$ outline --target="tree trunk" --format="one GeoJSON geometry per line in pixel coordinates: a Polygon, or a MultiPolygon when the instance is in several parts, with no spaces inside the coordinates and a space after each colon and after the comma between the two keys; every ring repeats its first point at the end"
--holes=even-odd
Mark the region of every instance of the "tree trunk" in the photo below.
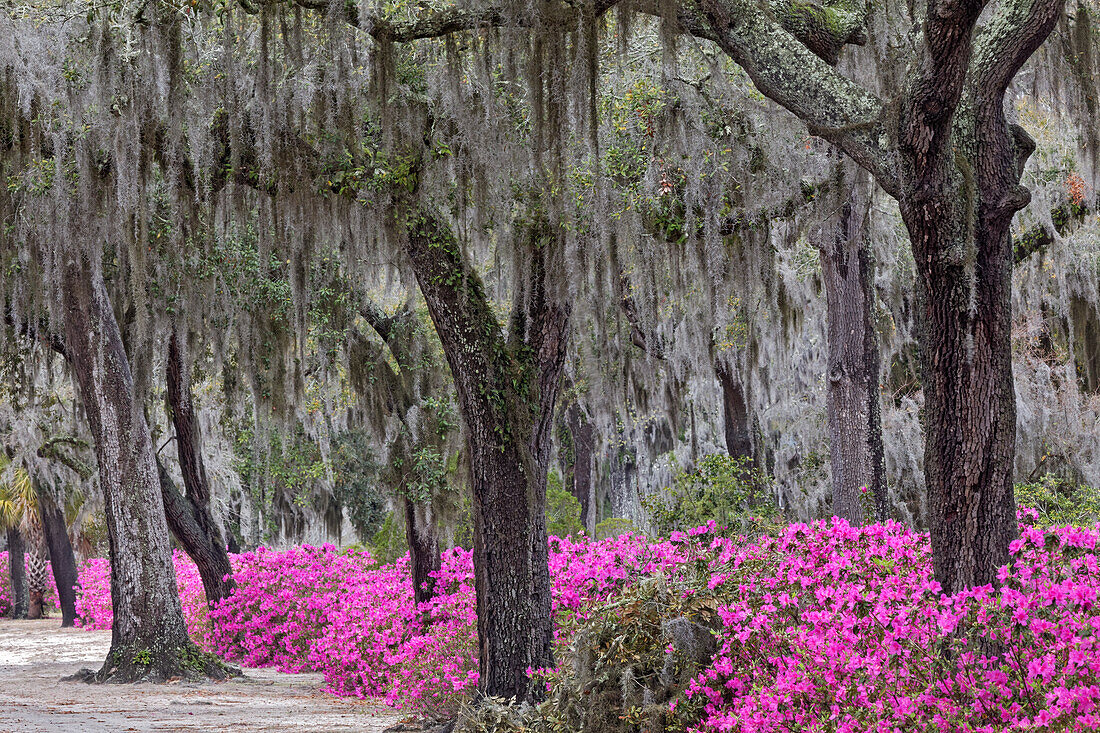
{"type": "Polygon", "coordinates": [[[27,619],[29,602],[25,565],[25,546],[23,538],[18,528],[12,527],[7,530],[8,555],[12,597],[11,618],[16,619],[27,619]]]}
{"type": "Polygon", "coordinates": [[[179,490],[158,457],[157,461],[158,479],[168,528],[198,569],[208,604],[213,606],[218,600],[228,597],[234,587],[231,568],[225,548],[210,543],[204,527],[195,519],[194,506],[179,490]]]}
{"type": "Polygon", "coordinates": [[[75,557],[68,533],[63,512],[54,500],[44,490],[38,490],[38,501],[45,538],[49,551],[49,559],[57,589],[62,618],[62,628],[74,626],[76,617],[75,602],[76,594],[75,589],[78,579],[75,557]]]}
{"type": "Polygon", "coordinates": [[[728,454],[734,458],[743,458],[750,462],[754,459],[752,432],[746,394],[741,380],[724,359],[718,358],[715,362],[715,368],[722,391],[723,401],[724,436],[728,454]]]}
{"type": "Polygon", "coordinates": [[[110,550],[112,606],[114,615],[111,647],[104,665],[95,677],[101,681],[165,680],[170,678],[203,676],[226,677],[226,667],[198,650],[189,640],[178,594],[156,464],[149,430],[134,391],[133,380],[117,323],[101,275],[78,255],[63,266],[61,291],[69,362],[78,383],[97,454],[100,483],[104,497],[110,550]]]}
{"type": "Polygon", "coordinates": [[[24,526],[24,534],[27,565],[26,579],[29,599],[27,614],[28,619],[37,620],[45,617],[45,597],[48,583],[49,569],[48,551],[39,518],[34,518],[34,522],[26,522],[24,526]]]}
{"type": "Polygon", "coordinates": [[[406,215],[408,254],[455,379],[460,410],[465,425],[470,458],[474,524],[474,556],[479,645],[479,691],[485,695],[522,700],[541,698],[541,691],[530,683],[525,670],[553,667],[551,605],[545,506],[546,478],[549,457],[553,411],[560,383],[571,310],[547,292],[545,259],[557,250],[547,224],[531,225],[529,276],[518,288],[507,341],[494,315],[476,272],[467,264],[449,227],[431,212],[416,208],[406,215]]]}
{"type": "Polygon", "coordinates": [[[945,593],[997,582],[997,570],[1009,561],[1009,543],[1018,535],[1013,487],[1016,415],[1011,359],[1011,270],[1013,261],[1010,225],[1014,213],[1029,201],[1029,193],[1018,185],[1021,170],[1035,145],[1020,128],[1007,126],[1000,104],[980,104],[980,96],[972,96],[962,105],[952,138],[953,163],[926,175],[931,195],[901,200],[901,206],[917,266],[922,379],[925,401],[925,462],[934,571],[945,593]]]}
{"type": "Polygon", "coordinates": [[[827,407],[834,514],[857,526],[866,521],[884,521],[889,517],[879,395],[880,357],[878,340],[872,322],[874,273],[867,223],[872,182],[867,174],[850,163],[838,162],[836,179],[837,213],[822,229],[817,238],[827,302],[828,344],[827,407]],[[870,501],[864,503],[864,491],[870,495],[870,501]]]}
{"type": "MultiPolygon", "coordinates": [[[[958,266],[925,260],[920,267],[922,385],[925,397],[925,469],[929,501],[931,537],[936,578],[947,593],[995,582],[997,569],[1008,561],[1008,545],[1017,534],[1012,478],[1015,437],[1015,398],[1012,378],[1009,299],[1011,251],[1007,228],[979,226],[975,233],[977,256],[973,266],[973,289],[964,285],[969,279],[958,266]]],[[[928,238],[936,223],[909,215],[914,242],[928,238]]]]}
{"type": "Polygon", "coordinates": [[[597,512],[593,474],[594,428],[582,411],[578,403],[574,402],[567,412],[567,420],[574,447],[574,460],[572,470],[572,483],[571,492],[577,499],[581,507],[581,520],[586,532],[590,537],[594,536],[597,522],[597,512]]]}
{"type": "Polygon", "coordinates": [[[406,495],[403,499],[405,511],[406,536],[410,555],[410,568],[413,584],[415,602],[419,605],[429,601],[435,596],[435,579],[431,575],[441,569],[441,556],[437,533],[433,521],[424,515],[423,507],[420,507],[406,495]]]}
{"type": "Polygon", "coordinates": [[[158,471],[167,520],[173,534],[196,565],[202,580],[208,604],[212,605],[230,595],[235,586],[230,562],[222,534],[210,511],[211,492],[201,452],[201,437],[193,406],[189,375],[185,369],[176,332],[172,332],[169,341],[166,375],[167,391],[167,410],[175,430],[177,453],[187,498],[181,497],[161,465],[158,471]]]}
{"type": "Polygon", "coordinates": [[[864,38],[865,13],[849,13],[841,24],[828,12],[809,17],[805,12],[761,13],[754,4],[737,0],[702,0],[680,5],[679,21],[694,34],[708,34],[750,77],[759,90],[807,123],[809,130],[840,147],[898,201],[909,234],[916,267],[925,409],[925,465],[930,511],[930,531],[936,577],[947,593],[993,582],[1017,531],[1011,478],[1015,437],[1015,411],[1009,331],[1012,252],[1008,231],[1013,215],[1029,203],[1030,193],[1020,185],[1022,172],[1035,144],[1019,126],[1009,125],[1004,113],[1006,91],[1019,70],[1051,33],[1063,11],[1064,0],[998,4],[978,31],[985,3],[930,1],[915,38],[905,86],[887,104],[832,67],[838,48],[864,38]],[[832,37],[825,51],[807,39],[807,33],[832,37]]]}

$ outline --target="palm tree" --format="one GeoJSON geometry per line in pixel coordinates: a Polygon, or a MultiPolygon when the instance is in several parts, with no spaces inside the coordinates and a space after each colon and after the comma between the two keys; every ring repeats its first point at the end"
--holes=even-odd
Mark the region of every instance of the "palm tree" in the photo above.
{"type": "Polygon", "coordinates": [[[9,568],[12,591],[12,618],[42,618],[44,610],[44,600],[48,576],[48,561],[38,504],[38,498],[32,481],[25,468],[12,466],[10,459],[0,451],[0,528],[6,529],[9,552],[9,568]],[[29,559],[25,554],[29,548],[29,559]]]}

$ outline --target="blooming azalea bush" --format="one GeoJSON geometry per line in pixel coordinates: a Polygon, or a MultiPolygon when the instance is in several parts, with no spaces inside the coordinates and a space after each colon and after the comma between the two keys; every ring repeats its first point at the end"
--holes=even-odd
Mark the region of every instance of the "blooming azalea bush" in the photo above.
{"type": "MultiPolygon", "coordinates": [[[[533,729],[608,730],[792,731],[1093,730],[1100,728],[1100,570],[1097,563],[1098,529],[1032,527],[1026,513],[1000,584],[945,597],[932,577],[928,538],[893,522],[854,529],[841,520],[794,525],[751,541],[721,536],[711,525],[659,541],[628,535],[602,540],[552,538],[550,556],[559,669],[544,672],[551,695],[523,724],[533,729]]],[[[248,664],[322,672],[332,693],[381,697],[406,710],[452,714],[477,683],[475,604],[471,553],[458,549],[447,552],[437,578],[438,596],[418,609],[413,602],[406,559],[380,566],[368,553],[329,547],[257,552],[232,557],[238,587],[234,596],[208,612],[195,568],[181,555],[176,560],[189,628],[200,644],[248,664]]],[[[110,625],[106,564],[91,561],[81,571],[81,610],[86,626],[110,625]]]]}
{"type": "MultiPolygon", "coordinates": [[[[0,554],[0,617],[9,615],[12,609],[13,600],[12,595],[9,562],[9,553],[3,550],[0,554]]],[[[47,575],[46,588],[44,599],[44,610],[47,614],[57,611],[60,605],[55,581],[51,572],[47,575]]],[[[30,571],[30,558],[25,556],[25,565],[28,575],[30,571]]]]}
{"type": "Polygon", "coordinates": [[[1012,563],[1001,571],[999,588],[984,587],[945,597],[933,579],[927,538],[894,523],[857,528],[836,521],[791,525],[778,535],[746,544],[707,533],[688,539],[679,554],[687,560],[668,573],[631,585],[618,600],[600,609],[576,637],[560,670],[549,675],[552,697],[526,725],[542,730],[857,731],[911,731],[1100,730],[1100,610],[1097,606],[1100,577],[1097,561],[1098,529],[1021,527],[1021,538],[1012,544],[1012,563]]]}
{"type": "Polygon", "coordinates": [[[111,628],[113,617],[109,565],[107,560],[99,558],[91,558],[82,563],[78,569],[78,582],[76,588],[76,625],[91,630],[103,630],[111,628]]]}

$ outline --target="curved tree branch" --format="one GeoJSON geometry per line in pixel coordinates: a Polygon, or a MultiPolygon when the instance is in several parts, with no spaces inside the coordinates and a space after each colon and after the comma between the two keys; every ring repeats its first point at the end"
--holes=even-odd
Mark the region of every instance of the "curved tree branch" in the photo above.
{"type": "Polygon", "coordinates": [[[974,57],[971,63],[970,84],[988,104],[995,104],[999,109],[1008,86],[1019,70],[1049,35],[1063,11],[1065,0],[1007,0],[999,3],[991,22],[983,27],[975,41],[974,57]]]}
{"type": "Polygon", "coordinates": [[[713,30],[715,39],[720,48],[742,67],[762,93],[804,121],[810,132],[840,147],[860,165],[871,172],[882,187],[892,195],[898,195],[899,187],[895,164],[883,142],[885,131],[883,103],[874,95],[842,74],[784,28],[782,24],[748,0],[699,0],[701,12],[713,30]]]}

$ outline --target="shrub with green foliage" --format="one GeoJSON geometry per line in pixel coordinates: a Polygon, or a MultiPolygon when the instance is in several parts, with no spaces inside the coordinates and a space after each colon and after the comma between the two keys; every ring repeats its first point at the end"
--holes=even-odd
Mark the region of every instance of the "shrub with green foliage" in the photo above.
{"type": "Polygon", "coordinates": [[[547,482],[546,509],[546,519],[548,535],[557,537],[578,536],[584,534],[584,527],[581,521],[581,509],[579,501],[568,491],[564,488],[562,479],[556,471],[550,471],[547,482]]]}
{"type": "Polygon", "coordinates": [[[369,547],[372,555],[384,564],[392,563],[409,552],[405,533],[403,516],[396,512],[392,511],[387,514],[381,527],[372,538],[369,547]]]}
{"type": "Polygon", "coordinates": [[[676,477],[673,485],[642,501],[643,507],[647,510],[652,531],[659,536],[667,536],[676,531],[682,531],[714,521],[716,525],[738,534],[756,534],[782,522],[782,513],[774,501],[773,480],[746,458],[734,458],[727,455],[711,455],[702,459],[694,469],[681,472],[676,477]]]}
{"type": "Polygon", "coordinates": [[[616,537],[625,534],[634,534],[637,530],[633,523],[628,519],[617,517],[611,517],[597,524],[595,530],[596,539],[601,540],[616,537]]]}
{"type": "Polygon", "coordinates": [[[1018,504],[1035,510],[1039,516],[1035,523],[1041,526],[1070,525],[1083,527],[1095,525],[1100,519],[1100,489],[1079,483],[1068,481],[1056,475],[1046,474],[1036,481],[1015,485],[1015,497],[1018,504]]]}
{"type": "Polygon", "coordinates": [[[379,465],[368,443],[368,436],[362,430],[342,434],[337,437],[331,459],[333,478],[333,492],[362,541],[371,541],[381,529],[386,517],[386,502],[378,486],[379,465]]]}

